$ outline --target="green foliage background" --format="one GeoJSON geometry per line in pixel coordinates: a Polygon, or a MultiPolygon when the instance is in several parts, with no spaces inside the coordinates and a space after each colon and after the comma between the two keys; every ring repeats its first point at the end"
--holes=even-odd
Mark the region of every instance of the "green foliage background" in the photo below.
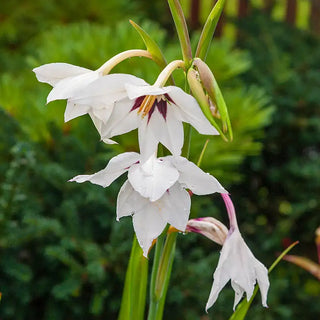
{"type": "MultiPolygon", "coordinates": [[[[103,145],[89,120],[84,117],[63,124],[64,100],[44,106],[50,87],[37,82],[31,69],[42,64],[61,61],[96,69],[115,53],[132,48],[143,48],[143,44],[128,22],[129,17],[142,25],[160,45],[168,60],[180,57],[165,1],[154,1],[157,11],[146,1],[39,1],[15,1],[1,3],[0,54],[0,137],[0,290],[3,296],[0,308],[0,319],[116,319],[133,233],[130,218],[115,222],[115,203],[121,180],[106,189],[94,185],[66,183],[73,175],[95,172],[103,168],[111,157],[126,150],[136,150],[136,132],[117,138],[120,144],[112,147],[103,145]]],[[[302,241],[296,253],[317,259],[313,242],[313,232],[319,224],[319,127],[319,63],[320,41],[308,34],[268,20],[257,13],[240,25],[241,36],[237,47],[225,39],[214,41],[207,60],[222,87],[233,124],[235,140],[228,144],[216,137],[211,140],[202,167],[213,173],[231,192],[237,208],[242,232],[256,256],[267,265],[271,264],[286,238],[302,241]]],[[[169,288],[165,319],[205,319],[204,307],[210,289],[213,271],[219,257],[219,247],[204,238],[190,234],[180,236],[171,284],[169,288]]],[[[304,271],[283,262],[272,274],[268,311],[258,304],[249,312],[248,319],[315,319],[320,312],[317,302],[320,292],[319,283],[304,271]]],[[[193,198],[191,217],[213,215],[226,222],[225,211],[218,196],[193,198]]],[[[153,82],[160,70],[151,62],[135,57],[120,65],[114,72],[129,72],[153,82]]],[[[207,319],[228,319],[232,311],[233,290],[225,289],[207,319]]],[[[191,158],[195,162],[206,138],[193,134],[191,158]]],[[[198,32],[194,32],[192,42],[196,43],[198,32]]],[[[179,83],[183,76],[178,73],[175,77],[179,83]]]]}

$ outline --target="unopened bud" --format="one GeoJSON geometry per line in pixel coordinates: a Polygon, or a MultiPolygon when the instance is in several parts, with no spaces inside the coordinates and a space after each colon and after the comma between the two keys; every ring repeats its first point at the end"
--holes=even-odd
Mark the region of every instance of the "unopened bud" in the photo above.
{"type": "Polygon", "coordinates": [[[222,223],[218,220],[212,217],[205,217],[201,218],[198,218],[189,220],[187,226],[186,231],[188,232],[192,232],[199,233],[205,236],[211,240],[221,245],[223,245],[224,242],[228,234],[228,228],[222,223]]]}

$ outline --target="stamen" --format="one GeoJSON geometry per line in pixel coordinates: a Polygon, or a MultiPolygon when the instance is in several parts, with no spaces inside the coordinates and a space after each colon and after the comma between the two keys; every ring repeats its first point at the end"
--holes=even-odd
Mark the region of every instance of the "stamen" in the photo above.
{"type": "Polygon", "coordinates": [[[144,118],[152,108],[156,100],[157,96],[153,95],[149,95],[144,98],[138,110],[138,114],[141,114],[142,112],[142,118],[144,118]]]}

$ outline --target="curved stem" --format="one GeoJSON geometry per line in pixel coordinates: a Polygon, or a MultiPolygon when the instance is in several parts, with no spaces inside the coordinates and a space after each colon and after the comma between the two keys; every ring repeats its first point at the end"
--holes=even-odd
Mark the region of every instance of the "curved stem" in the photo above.
{"type": "Polygon", "coordinates": [[[153,84],[156,86],[160,86],[158,87],[164,86],[167,81],[171,75],[173,71],[179,68],[185,69],[185,65],[184,61],[180,60],[175,60],[171,62],[170,62],[162,71],[159,75],[155,83],[153,84]]]}
{"type": "Polygon", "coordinates": [[[128,50],[120,53],[116,55],[104,63],[97,71],[102,73],[102,75],[106,75],[109,74],[112,69],[121,62],[129,58],[134,57],[142,57],[142,56],[147,58],[152,59],[152,55],[146,50],[136,49],[131,49],[133,50],[128,50]]]}

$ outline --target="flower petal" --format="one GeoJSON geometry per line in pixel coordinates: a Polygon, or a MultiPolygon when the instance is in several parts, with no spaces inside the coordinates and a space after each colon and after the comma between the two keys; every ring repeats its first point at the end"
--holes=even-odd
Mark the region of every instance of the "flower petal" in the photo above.
{"type": "Polygon", "coordinates": [[[146,258],[149,250],[153,240],[157,238],[163,231],[167,223],[163,214],[162,209],[157,206],[156,202],[149,202],[149,204],[145,206],[140,210],[136,210],[132,217],[134,229],[139,243],[143,251],[143,254],[146,258]]]}
{"type": "Polygon", "coordinates": [[[113,111],[108,121],[105,125],[102,125],[100,134],[103,139],[108,138],[129,132],[137,128],[140,122],[141,122],[141,118],[137,114],[136,112],[130,112],[132,106],[132,102],[128,99],[123,99],[117,102],[116,102],[114,106],[113,111]]]}
{"type": "Polygon", "coordinates": [[[39,82],[42,82],[50,84],[51,86],[55,86],[58,82],[65,78],[77,76],[91,71],[91,70],[73,65],[65,63],[49,63],[51,64],[46,64],[39,67],[33,69],[39,82]]]}
{"type": "Polygon", "coordinates": [[[64,115],[64,121],[67,122],[73,119],[83,115],[87,114],[90,107],[89,105],[79,105],[72,102],[68,100],[66,108],[64,115]]]}
{"type": "Polygon", "coordinates": [[[77,94],[77,96],[72,99],[75,103],[88,104],[95,107],[100,106],[109,105],[126,97],[127,93],[125,87],[126,84],[131,83],[138,85],[142,85],[146,83],[144,80],[129,74],[108,74],[110,75],[102,76],[91,83],[77,94]]]}
{"type": "Polygon", "coordinates": [[[160,142],[174,155],[180,155],[183,144],[184,137],[183,132],[183,125],[181,121],[176,118],[174,113],[172,110],[172,106],[167,107],[167,115],[165,120],[158,110],[155,110],[148,124],[155,138],[160,142]]]}
{"type": "Polygon", "coordinates": [[[148,206],[150,202],[148,199],[141,197],[141,195],[133,189],[129,181],[127,180],[122,186],[119,192],[117,199],[117,222],[121,218],[125,216],[133,215],[136,212],[140,212],[144,207],[148,206]]]}
{"type": "Polygon", "coordinates": [[[182,121],[189,123],[196,129],[199,133],[207,135],[219,135],[218,131],[213,127],[207,119],[202,112],[200,107],[195,99],[190,95],[184,92],[181,88],[173,87],[170,93],[170,96],[174,103],[178,108],[179,113],[182,121]]]}
{"type": "Polygon", "coordinates": [[[133,188],[138,192],[144,197],[150,199],[150,201],[155,201],[162,197],[163,194],[178,180],[179,174],[176,168],[172,166],[170,162],[162,159],[158,159],[154,156],[151,156],[146,162],[132,165],[128,173],[128,178],[133,188]]]}
{"type": "Polygon", "coordinates": [[[74,181],[80,183],[87,181],[89,181],[94,184],[100,185],[103,187],[107,187],[117,178],[128,170],[131,165],[140,159],[140,154],[133,152],[123,153],[118,155],[111,159],[106,167],[98,172],[94,174],[90,175],[79,175],[69,180],[70,182],[74,181]]]}
{"type": "Polygon", "coordinates": [[[206,173],[193,163],[182,157],[172,157],[173,163],[180,173],[179,182],[183,185],[188,188],[194,193],[200,195],[209,194],[217,192],[222,193],[228,193],[221,185],[216,178],[207,173],[206,173]]]}
{"type": "Polygon", "coordinates": [[[125,86],[129,99],[133,100],[141,96],[150,95],[162,95],[171,91],[173,87],[164,87],[152,86],[146,83],[144,84],[146,85],[136,85],[128,83],[126,83],[125,86]]]}
{"type": "Polygon", "coordinates": [[[92,82],[99,78],[100,75],[95,71],[89,71],[89,72],[72,77],[69,77],[57,82],[56,86],[52,89],[47,98],[47,103],[51,102],[51,101],[71,98],[78,94],[87,86],[92,82]]]}
{"type": "Polygon", "coordinates": [[[140,126],[138,128],[138,138],[141,157],[142,162],[144,162],[157,152],[157,150],[159,141],[160,140],[155,137],[153,128],[148,123],[146,118],[144,118],[141,122],[140,126]]]}
{"type": "Polygon", "coordinates": [[[191,202],[189,193],[180,186],[179,183],[175,183],[163,196],[159,201],[161,205],[163,212],[166,216],[166,221],[178,230],[185,231],[188,221],[190,212],[191,202]]]}

